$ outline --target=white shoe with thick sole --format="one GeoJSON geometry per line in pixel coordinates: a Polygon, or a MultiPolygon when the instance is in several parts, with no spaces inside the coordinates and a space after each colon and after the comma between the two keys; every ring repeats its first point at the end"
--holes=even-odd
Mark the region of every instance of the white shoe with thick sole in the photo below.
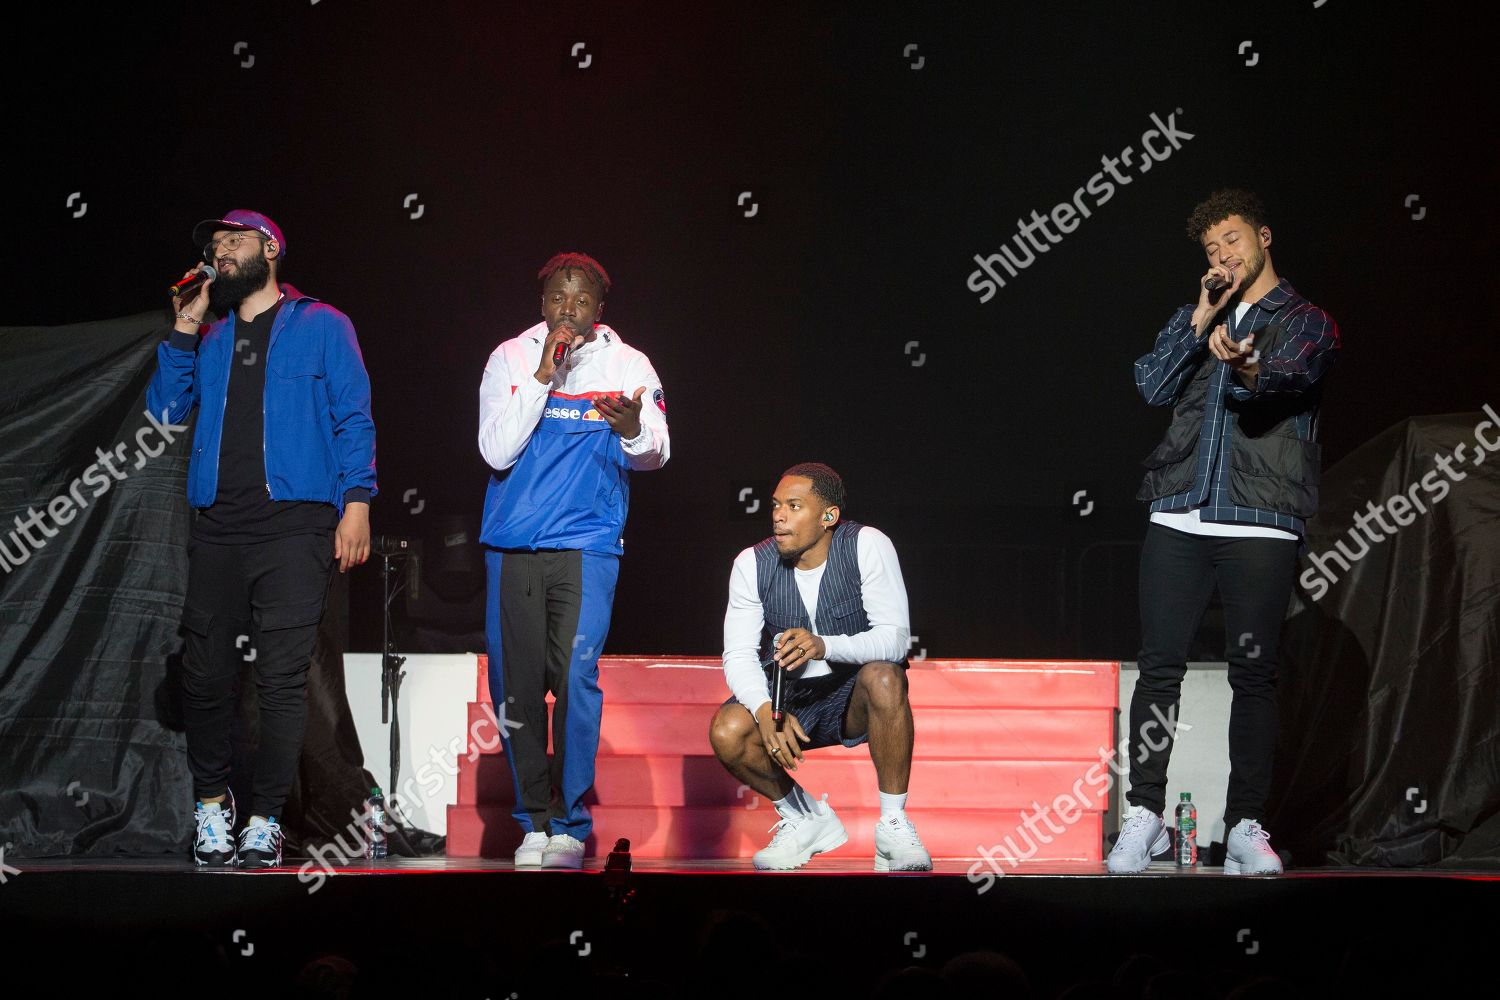
{"type": "Polygon", "coordinates": [[[921,841],[912,822],[903,811],[882,817],[875,825],[875,852],[874,867],[875,872],[931,871],[933,866],[931,856],[921,841]]]}
{"type": "Polygon", "coordinates": [[[847,842],[848,837],[844,826],[827,802],[826,793],[822,799],[810,802],[811,809],[808,813],[797,812],[782,817],[771,829],[774,833],[772,842],[753,855],[754,868],[761,870],[792,870],[805,864],[815,855],[833,850],[847,842]]]}
{"type": "Polygon", "coordinates": [[[1132,805],[1126,812],[1120,833],[1107,859],[1108,872],[1118,874],[1142,872],[1148,867],[1153,857],[1169,851],[1171,845],[1163,818],[1143,807],[1132,805]]]}
{"type": "Polygon", "coordinates": [[[543,858],[543,851],[550,839],[546,833],[534,831],[526,834],[521,844],[515,852],[514,863],[516,868],[527,867],[535,868],[541,866],[543,858]]]}
{"type": "Polygon", "coordinates": [[[1226,837],[1226,855],[1224,865],[1225,874],[1269,875],[1283,873],[1283,868],[1280,858],[1269,844],[1269,834],[1257,821],[1247,818],[1239,821],[1226,837]]]}

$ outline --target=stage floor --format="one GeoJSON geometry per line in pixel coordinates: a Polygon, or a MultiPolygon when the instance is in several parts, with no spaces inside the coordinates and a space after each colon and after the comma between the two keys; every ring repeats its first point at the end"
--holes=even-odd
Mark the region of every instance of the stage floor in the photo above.
{"type": "Polygon", "coordinates": [[[452,858],[395,858],[336,867],[331,875],[304,858],[267,870],[208,869],[177,858],[25,859],[6,854],[6,880],[0,887],[0,937],[13,959],[107,989],[130,977],[157,984],[168,974],[226,975],[247,988],[285,989],[320,961],[346,962],[366,975],[378,969],[379,995],[492,997],[764,995],[764,977],[707,989],[734,969],[796,968],[812,993],[870,997],[884,977],[906,967],[937,971],[959,955],[996,950],[1018,961],[1041,999],[1082,981],[1107,982],[1130,956],[1148,954],[1218,984],[1274,975],[1312,995],[1467,995],[1486,982],[1500,920],[1500,871],[1307,868],[1272,877],[1229,876],[1214,866],[1182,871],[1168,861],[1133,876],[1109,875],[1102,864],[1026,863],[987,884],[970,881],[970,861],[940,861],[932,873],[873,873],[865,856],[820,857],[793,873],[755,872],[747,860],[638,860],[625,878],[603,872],[604,858],[590,858],[583,872],[519,870],[507,861],[452,858]],[[760,992],[734,992],[751,981],[760,992]]]}
{"type": "MultiPolygon", "coordinates": [[[[505,873],[562,877],[604,872],[605,858],[587,858],[581,871],[517,868],[507,860],[445,857],[411,858],[391,857],[322,869],[312,858],[287,858],[280,868],[251,870],[195,866],[189,859],[149,858],[53,858],[11,862],[21,873],[46,874],[196,874],[208,876],[293,876],[316,869],[332,876],[505,873]]],[[[1255,880],[1356,879],[1444,879],[1500,881],[1500,871],[1443,869],[1378,869],[1351,866],[1293,869],[1276,876],[1226,875],[1222,867],[1202,865],[1184,870],[1171,862],[1155,862],[1145,872],[1133,875],[1111,875],[1102,862],[1023,862],[1014,867],[1002,863],[1005,878],[1092,878],[1135,880],[1146,878],[1255,880]]],[[[975,860],[936,860],[932,872],[875,873],[870,859],[851,857],[817,857],[794,871],[756,871],[749,859],[632,859],[632,875],[866,876],[881,878],[967,879],[975,860]]]]}

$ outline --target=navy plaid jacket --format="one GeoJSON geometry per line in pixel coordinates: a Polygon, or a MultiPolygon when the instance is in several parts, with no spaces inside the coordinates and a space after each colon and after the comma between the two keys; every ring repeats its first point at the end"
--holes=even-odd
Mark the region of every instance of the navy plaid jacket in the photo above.
{"type": "MultiPolygon", "coordinates": [[[[1304,534],[1304,520],[1288,513],[1234,504],[1227,491],[1228,463],[1237,420],[1227,404],[1230,399],[1247,402],[1279,394],[1304,394],[1313,389],[1330,367],[1340,347],[1338,327],[1329,315],[1300,296],[1285,278],[1236,321],[1229,319],[1231,338],[1237,341],[1277,321],[1286,333],[1259,361],[1259,372],[1253,388],[1244,386],[1227,364],[1218,363],[1209,384],[1196,453],[1196,471],[1190,488],[1152,501],[1150,511],[1183,511],[1201,507],[1201,520],[1261,525],[1304,534]]],[[[1180,307],[1157,336],[1154,350],[1135,361],[1136,386],[1149,406],[1174,406],[1183,390],[1210,355],[1207,335],[1196,337],[1191,320],[1194,304],[1180,307]]],[[[1296,436],[1304,441],[1316,441],[1318,412],[1315,406],[1294,415],[1296,436]]]]}

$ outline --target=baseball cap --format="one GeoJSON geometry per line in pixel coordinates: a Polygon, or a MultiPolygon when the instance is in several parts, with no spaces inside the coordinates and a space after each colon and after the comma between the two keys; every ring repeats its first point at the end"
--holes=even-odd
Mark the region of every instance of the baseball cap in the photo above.
{"type": "Polygon", "coordinates": [[[223,229],[245,229],[254,230],[277,242],[280,248],[279,257],[285,257],[287,249],[287,245],[279,227],[268,217],[255,211],[237,209],[229,212],[220,218],[203,220],[194,227],[192,237],[195,246],[202,247],[207,244],[215,231],[223,229]]]}

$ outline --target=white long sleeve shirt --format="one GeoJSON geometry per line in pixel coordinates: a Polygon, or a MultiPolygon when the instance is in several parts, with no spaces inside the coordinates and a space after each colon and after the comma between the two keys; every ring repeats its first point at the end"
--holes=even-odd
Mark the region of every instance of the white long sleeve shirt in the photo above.
{"type": "MultiPolygon", "coordinates": [[[[832,673],[831,663],[858,665],[874,661],[901,662],[911,647],[908,599],[896,552],[888,536],[866,524],[856,536],[856,555],[860,574],[862,601],[870,627],[857,635],[819,635],[826,647],[826,659],[812,661],[792,674],[794,678],[811,678],[832,673]]],[[[737,700],[753,713],[771,699],[761,663],[759,648],[764,621],[758,586],[754,547],[745,549],[735,558],[730,576],[729,599],[725,617],[723,663],[727,684],[737,700]]],[[[812,570],[794,569],[796,586],[815,630],[819,589],[826,563],[812,570]]]]}

